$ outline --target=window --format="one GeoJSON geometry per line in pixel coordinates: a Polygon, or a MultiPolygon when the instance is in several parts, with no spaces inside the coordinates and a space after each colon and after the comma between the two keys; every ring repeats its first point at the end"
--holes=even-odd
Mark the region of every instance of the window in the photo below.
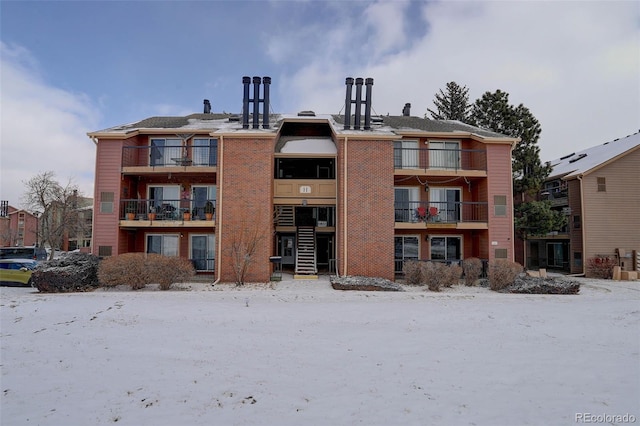
{"type": "Polygon", "coordinates": [[[182,165],[181,159],[185,156],[183,154],[182,139],[174,139],[154,138],[150,140],[150,166],[171,166],[182,165]]]}
{"type": "Polygon", "coordinates": [[[114,197],[114,193],[112,192],[101,192],[100,195],[100,213],[113,213],[114,197]]]}
{"type": "Polygon", "coordinates": [[[413,222],[417,220],[415,212],[420,203],[420,187],[397,187],[394,189],[395,199],[395,222],[413,222]]]}
{"type": "Polygon", "coordinates": [[[580,252],[574,252],[573,255],[573,265],[576,267],[582,267],[582,253],[580,252]]]}
{"type": "Polygon", "coordinates": [[[435,221],[452,222],[461,222],[461,210],[460,205],[461,193],[460,189],[444,188],[431,188],[429,192],[429,204],[430,208],[437,209],[437,213],[434,218],[435,221]]]}
{"type": "Polygon", "coordinates": [[[458,261],[462,259],[461,250],[462,245],[461,242],[461,237],[434,237],[436,236],[430,238],[431,260],[450,261],[458,261]]]}
{"type": "Polygon", "coordinates": [[[495,196],[494,197],[494,212],[495,216],[506,216],[507,214],[507,201],[506,196],[502,195],[497,195],[495,196]]]}
{"type": "Polygon", "coordinates": [[[409,260],[419,260],[419,240],[418,236],[397,236],[394,238],[395,248],[395,272],[402,272],[404,261],[409,260]]]}
{"type": "Polygon", "coordinates": [[[158,220],[175,220],[179,219],[180,197],[180,187],[177,185],[168,185],[164,186],[148,186],[150,211],[152,209],[158,215],[158,220]]]}
{"type": "Polygon", "coordinates": [[[418,141],[406,141],[394,141],[394,168],[398,169],[409,168],[419,168],[419,156],[418,141]]]}
{"type": "Polygon", "coordinates": [[[178,256],[178,250],[179,236],[174,234],[147,234],[146,243],[146,253],[150,253],[161,254],[167,256],[178,256]]]}
{"type": "Polygon", "coordinates": [[[111,256],[112,254],[112,246],[99,246],[98,249],[98,256],[102,257],[105,256],[111,256]]]}
{"type": "Polygon", "coordinates": [[[275,158],[275,179],[335,179],[335,159],[331,158],[275,158]]]}
{"type": "Polygon", "coordinates": [[[209,138],[193,138],[193,152],[192,157],[193,161],[192,165],[203,166],[213,166],[217,164],[217,139],[209,138]]]}
{"type": "Polygon", "coordinates": [[[201,235],[190,235],[190,257],[194,266],[197,271],[214,271],[215,255],[215,234],[203,234],[201,235]]]}
{"type": "Polygon", "coordinates": [[[574,215],[573,218],[573,225],[574,229],[580,229],[581,227],[581,219],[580,215],[574,215]]]}
{"type": "Polygon", "coordinates": [[[458,141],[429,141],[429,164],[430,168],[441,169],[452,169],[456,170],[460,169],[460,146],[458,141]]]}
{"type": "Polygon", "coordinates": [[[193,218],[191,219],[205,219],[205,217],[207,202],[210,202],[211,207],[215,208],[217,187],[213,185],[208,185],[204,186],[192,186],[192,206],[191,206],[193,218]]]}
{"type": "Polygon", "coordinates": [[[606,178],[604,177],[598,177],[597,180],[597,191],[600,192],[606,192],[606,178]]]}
{"type": "Polygon", "coordinates": [[[495,249],[495,258],[498,259],[507,259],[507,255],[508,255],[507,249],[501,248],[497,249],[495,249]]]}

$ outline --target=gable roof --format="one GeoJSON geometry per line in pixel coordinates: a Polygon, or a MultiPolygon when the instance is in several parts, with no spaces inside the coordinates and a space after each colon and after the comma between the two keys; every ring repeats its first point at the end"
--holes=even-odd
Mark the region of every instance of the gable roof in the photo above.
{"type": "Polygon", "coordinates": [[[576,178],[577,176],[586,174],[615,159],[633,150],[640,148],[640,131],[631,135],[621,138],[577,152],[572,153],[551,161],[552,171],[548,179],[564,177],[566,179],[576,178]]]}

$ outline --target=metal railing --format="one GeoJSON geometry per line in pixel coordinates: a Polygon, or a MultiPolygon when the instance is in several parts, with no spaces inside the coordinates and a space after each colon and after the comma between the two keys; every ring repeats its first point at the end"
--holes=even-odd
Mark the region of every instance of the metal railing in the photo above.
{"type": "Polygon", "coordinates": [[[430,169],[459,171],[457,170],[487,170],[486,150],[458,149],[439,149],[417,148],[406,148],[394,147],[394,169],[422,169],[426,171],[430,169]]]}
{"type": "Polygon", "coordinates": [[[196,271],[215,272],[215,258],[190,258],[189,261],[191,261],[193,266],[196,271]]]}
{"type": "Polygon", "coordinates": [[[421,222],[434,223],[482,222],[488,222],[488,202],[395,202],[395,222],[408,223],[417,223],[421,222]]]}
{"type": "Polygon", "coordinates": [[[122,167],[182,167],[186,166],[209,167],[217,165],[217,145],[205,146],[191,146],[173,145],[171,146],[124,146],[122,150],[122,167]]]}
{"type": "Polygon", "coordinates": [[[213,216],[210,220],[215,220],[216,200],[173,199],[154,200],[156,199],[125,199],[120,201],[120,208],[119,213],[121,219],[146,220],[169,220],[178,221],[183,220],[184,213],[190,213],[190,220],[207,220],[207,212],[213,216]]]}

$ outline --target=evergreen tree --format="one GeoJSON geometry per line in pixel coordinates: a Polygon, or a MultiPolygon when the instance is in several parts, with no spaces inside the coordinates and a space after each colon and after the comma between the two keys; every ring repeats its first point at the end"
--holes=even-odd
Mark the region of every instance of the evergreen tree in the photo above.
{"type": "Polygon", "coordinates": [[[436,95],[433,102],[436,107],[437,111],[427,109],[433,119],[444,120],[456,120],[467,123],[471,106],[469,103],[468,90],[465,86],[461,87],[457,83],[452,81],[446,84],[446,94],[441,88],[436,95]]]}
{"type": "Polygon", "coordinates": [[[512,166],[514,186],[514,194],[534,193],[538,192],[551,171],[551,165],[542,163],[539,157],[540,150],[537,144],[541,131],[540,124],[533,114],[522,104],[516,107],[509,104],[508,93],[498,90],[494,93],[487,92],[473,104],[469,120],[470,124],[512,137],[517,137],[521,139],[513,151],[512,166]]]}
{"type": "Polygon", "coordinates": [[[550,201],[531,201],[518,204],[515,208],[515,215],[514,219],[515,229],[523,239],[533,236],[543,236],[550,232],[559,230],[567,224],[567,216],[560,211],[552,210],[550,201]]]}

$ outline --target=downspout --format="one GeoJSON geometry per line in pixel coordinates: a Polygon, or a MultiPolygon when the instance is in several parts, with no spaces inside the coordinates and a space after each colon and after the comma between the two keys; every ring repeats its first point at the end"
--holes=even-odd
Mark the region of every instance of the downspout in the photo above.
{"type": "Polygon", "coordinates": [[[216,216],[216,236],[217,242],[216,246],[217,262],[217,279],[211,285],[214,286],[220,282],[221,278],[221,235],[222,201],[222,183],[224,150],[224,136],[220,135],[220,151],[217,178],[217,204],[216,208],[218,212],[216,216]]]}
{"type": "Polygon", "coordinates": [[[579,174],[581,175],[576,176],[580,183],[580,205],[581,213],[580,211],[581,221],[582,245],[582,271],[581,275],[586,276],[586,271],[585,267],[586,259],[586,229],[584,217],[585,208],[584,204],[584,200],[583,175],[579,174]]]}
{"type": "MultiPolygon", "coordinates": [[[[344,168],[344,174],[343,207],[343,254],[344,262],[343,275],[346,276],[347,274],[347,253],[347,188],[347,170],[348,160],[347,162],[348,154],[348,136],[345,136],[344,149],[344,162],[343,160],[344,168]]],[[[338,267],[336,265],[336,271],[338,271],[338,267]]]]}
{"type": "MultiPolygon", "coordinates": [[[[510,198],[512,206],[511,211],[510,209],[511,215],[511,252],[515,262],[515,238],[516,236],[514,222],[514,214],[513,195],[510,198]]],[[[527,269],[527,265],[526,250],[527,241],[525,237],[523,240],[523,261],[525,270],[527,269]]],[[[513,151],[516,147],[517,141],[511,143],[510,159],[513,158],[513,151]]],[[[510,193],[513,194],[513,178],[509,180],[510,182],[510,193]]],[[[510,176],[513,176],[513,168],[512,161],[510,161],[510,176]]],[[[522,194],[522,201],[524,201],[524,194],[522,194]]]]}

